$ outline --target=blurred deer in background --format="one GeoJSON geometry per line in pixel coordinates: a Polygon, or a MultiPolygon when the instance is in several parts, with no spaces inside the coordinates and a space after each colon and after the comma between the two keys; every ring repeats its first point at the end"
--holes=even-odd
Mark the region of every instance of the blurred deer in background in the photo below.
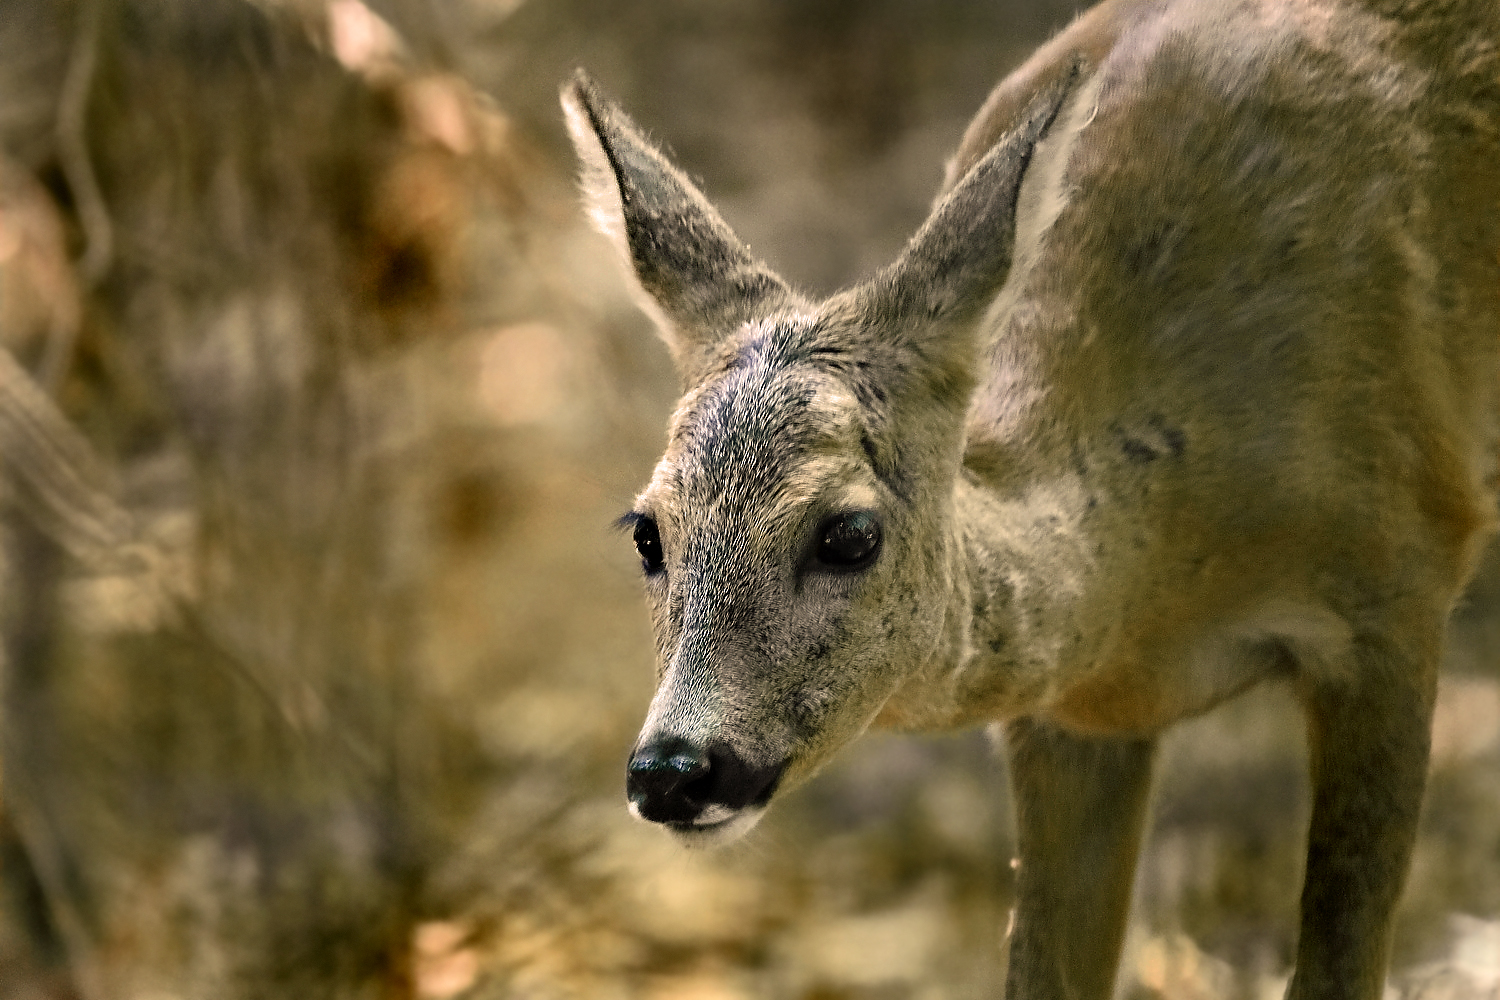
{"type": "Polygon", "coordinates": [[[802,781],[869,725],[922,729],[1002,722],[1013,774],[1021,862],[1007,993],[1014,997],[1107,998],[1120,953],[1157,732],[1269,678],[1289,681],[1307,711],[1314,795],[1292,997],[1379,998],[1422,797],[1435,684],[1447,620],[1494,525],[1500,336],[1500,11],[1491,0],[1107,0],[1051,42],[994,90],[950,165],[946,192],[897,262],[868,282],[815,303],[752,257],[698,190],[581,74],[562,94],[596,220],[617,245],[673,354],[685,388],[655,475],[626,518],[642,559],[660,656],[660,685],[627,771],[631,811],[694,844],[731,840],[755,824],[774,792],[802,781]]]}

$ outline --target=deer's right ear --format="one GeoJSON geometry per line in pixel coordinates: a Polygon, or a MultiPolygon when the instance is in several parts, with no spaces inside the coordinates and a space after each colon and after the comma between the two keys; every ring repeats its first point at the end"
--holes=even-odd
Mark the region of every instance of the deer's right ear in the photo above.
{"type": "Polygon", "coordinates": [[[604,95],[581,69],[560,95],[572,138],[583,164],[582,184],[596,225],[613,241],[642,295],[642,304],[656,321],[682,373],[690,373],[704,352],[745,322],[792,303],[795,298],[783,281],[749,252],[699,190],[645,138],[629,117],[604,95]]]}

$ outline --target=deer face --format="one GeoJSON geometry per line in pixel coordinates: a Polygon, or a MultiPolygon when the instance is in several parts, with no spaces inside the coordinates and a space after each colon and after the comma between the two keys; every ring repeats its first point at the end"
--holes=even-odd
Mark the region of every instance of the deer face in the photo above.
{"type": "Polygon", "coordinates": [[[674,420],[669,448],[627,519],[641,557],[660,656],[659,687],[628,768],[631,811],[695,841],[732,837],[752,826],[775,790],[810,773],[869,723],[912,665],[925,659],[940,623],[940,612],[914,599],[941,550],[942,532],[883,478],[871,430],[877,415],[860,404],[858,390],[819,361],[817,321],[792,317],[746,326],[727,352],[729,367],[686,396],[674,420]]]}

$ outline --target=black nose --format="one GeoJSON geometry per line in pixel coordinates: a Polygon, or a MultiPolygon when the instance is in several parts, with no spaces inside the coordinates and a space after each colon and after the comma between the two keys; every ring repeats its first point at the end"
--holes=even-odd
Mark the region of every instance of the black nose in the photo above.
{"type": "Polygon", "coordinates": [[[719,805],[736,812],[750,804],[761,805],[770,798],[785,766],[785,761],[766,767],[752,767],[725,743],[717,742],[702,747],[676,735],[657,738],[641,744],[632,756],[627,769],[627,795],[642,818],[659,823],[690,824],[710,805],[719,805]]]}

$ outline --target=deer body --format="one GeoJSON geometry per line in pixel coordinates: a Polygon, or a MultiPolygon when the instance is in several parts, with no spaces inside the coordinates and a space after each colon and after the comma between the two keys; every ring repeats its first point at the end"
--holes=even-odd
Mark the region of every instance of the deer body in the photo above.
{"type": "Polygon", "coordinates": [[[663,460],[629,518],[646,567],[662,665],[660,686],[629,769],[632,810],[697,843],[744,831],[778,789],[800,780],[871,723],[912,728],[1004,723],[1016,793],[1021,868],[1007,992],[1011,997],[1108,997],[1118,959],[1156,732],[1272,676],[1290,679],[1308,714],[1314,801],[1293,997],[1378,997],[1382,989],[1391,921],[1415,834],[1445,622],[1493,526],[1500,423],[1500,10],[1487,1],[1107,0],[1043,48],[991,95],[950,165],[945,194],[900,259],[870,282],[818,304],[804,300],[746,251],[699,193],[584,79],[564,94],[596,207],[671,345],[686,388],[663,460]]]}

